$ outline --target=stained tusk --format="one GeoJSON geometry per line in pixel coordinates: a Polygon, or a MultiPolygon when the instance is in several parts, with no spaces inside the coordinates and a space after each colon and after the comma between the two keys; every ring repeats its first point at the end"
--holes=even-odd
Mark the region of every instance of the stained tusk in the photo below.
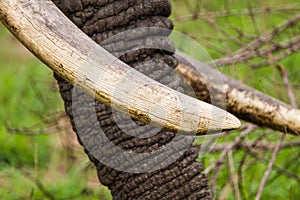
{"type": "Polygon", "coordinates": [[[56,7],[51,1],[42,0],[0,0],[0,18],[2,22],[26,47],[50,68],[72,84],[80,87],[100,101],[124,113],[128,113],[133,117],[141,121],[164,127],[175,131],[179,130],[201,134],[205,134],[209,130],[213,132],[215,131],[235,129],[240,127],[240,122],[236,117],[225,111],[211,105],[179,93],[161,84],[154,81],[142,74],[134,70],[113,56],[90,39],[65,17],[56,7]]]}
{"type": "Polygon", "coordinates": [[[193,87],[197,92],[197,88],[201,89],[201,95],[200,100],[210,101],[210,95],[208,90],[204,90],[206,84],[209,83],[210,87],[213,88],[214,94],[216,99],[221,94],[226,94],[224,99],[225,101],[227,110],[236,116],[244,120],[260,125],[268,127],[272,129],[290,133],[299,136],[300,134],[300,110],[292,108],[292,107],[280,101],[262,93],[247,86],[240,82],[230,78],[209,67],[203,63],[201,63],[180,52],[176,52],[176,57],[179,63],[175,70],[184,77],[193,87]],[[222,81],[217,81],[216,78],[222,79],[222,81]],[[198,73],[199,70],[201,74],[198,73]]]}

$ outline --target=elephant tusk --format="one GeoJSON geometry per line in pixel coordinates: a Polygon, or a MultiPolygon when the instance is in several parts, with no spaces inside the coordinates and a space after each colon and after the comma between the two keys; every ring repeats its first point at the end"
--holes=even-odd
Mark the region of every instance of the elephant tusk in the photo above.
{"type": "Polygon", "coordinates": [[[209,92],[208,90],[203,90],[204,87],[208,82],[210,86],[214,90],[216,95],[212,98],[217,98],[219,94],[226,93],[226,109],[241,119],[260,125],[268,127],[272,129],[290,133],[299,136],[300,134],[300,110],[292,108],[292,107],[280,101],[262,93],[247,86],[240,82],[230,78],[207,66],[203,63],[199,62],[180,52],[177,52],[175,56],[179,63],[176,69],[177,73],[183,76],[188,83],[192,85],[196,92],[198,87],[201,91],[202,96],[198,96],[200,100],[210,101],[209,92]],[[215,80],[218,76],[223,81],[217,81],[215,80]],[[200,74],[197,72],[199,71],[203,72],[200,74]]]}
{"type": "Polygon", "coordinates": [[[71,83],[81,88],[101,102],[106,104],[117,110],[128,114],[138,120],[175,131],[190,132],[200,134],[207,134],[207,132],[236,129],[240,127],[240,121],[233,115],[223,110],[175,91],[157,82],[134,70],[116,58],[91,40],[72,23],[61,12],[51,1],[45,0],[0,0],[0,18],[2,22],[26,47],[50,68],[62,77],[71,83]]]}

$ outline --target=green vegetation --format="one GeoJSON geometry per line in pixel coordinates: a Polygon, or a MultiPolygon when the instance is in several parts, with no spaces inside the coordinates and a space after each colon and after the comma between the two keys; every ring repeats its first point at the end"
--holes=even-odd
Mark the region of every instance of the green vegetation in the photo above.
{"type": "MultiPolygon", "coordinates": [[[[57,91],[57,87],[51,71],[34,57],[1,25],[0,30],[0,152],[0,199],[98,199],[105,200],[110,199],[109,191],[98,183],[96,172],[89,162],[73,133],[67,120],[64,115],[62,102],[57,91]]],[[[291,173],[287,174],[273,169],[262,194],[262,199],[300,199],[300,182],[297,178],[293,178],[291,174],[300,175],[300,155],[299,146],[280,150],[275,162],[276,166],[291,173]]],[[[271,65],[254,69],[243,62],[220,68],[221,71],[265,93],[280,99],[288,103],[289,101],[280,73],[271,65]]],[[[253,149],[256,156],[249,155],[249,150],[245,148],[232,151],[233,155],[233,163],[237,170],[241,163],[246,162],[242,167],[243,188],[240,192],[247,199],[254,199],[261,180],[266,170],[272,151],[253,149]]],[[[249,15],[234,15],[230,17],[220,17],[214,22],[235,37],[239,36],[232,26],[236,27],[252,36],[256,36],[264,33],[294,15],[298,11],[274,12],[253,15],[252,19],[249,15]]],[[[223,55],[214,48],[206,46],[210,38],[220,38],[220,40],[211,40],[211,44],[231,52],[238,50],[239,46],[227,38],[210,25],[200,20],[188,20],[184,21],[175,21],[175,30],[188,34],[198,41],[207,51],[214,60],[223,55]]],[[[214,12],[228,9],[228,5],[231,11],[248,9],[250,7],[260,9],[263,1],[240,1],[236,0],[228,1],[230,5],[226,4],[221,0],[212,1],[208,0],[191,0],[187,1],[173,0],[173,19],[191,14],[191,10],[197,10],[197,4],[201,4],[203,10],[214,12]],[[189,6],[184,2],[189,2],[189,6]]],[[[298,103],[300,98],[300,66],[300,57],[299,52],[280,61],[280,63],[285,69],[292,84],[298,103]]],[[[218,176],[216,188],[217,199],[235,199],[232,185],[229,180],[231,175],[225,162],[218,176]]],[[[266,135],[261,140],[275,144],[279,137],[279,132],[270,131],[266,134],[267,129],[259,128],[249,134],[246,140],[255,141],[264,134],[266,135]]],[[[297,0],[266,0],[264,3],[266,7],[285,7],[290,4],[300,6],[297,0]]],[[[289,29],[275,39],[282,41],[288,40],[292,35],[300,35],[299,22],[296,27],[289,29]]],[[[232,142],[241,132],[234,131],[218,140],[218,144],[232,142]]],[[[219,157],[220,153],[210,153],[201,159],[207,167],[211,162],[219,157]]],[[[296,137],[288,135],[285,139],[286,142],[297,141],[296,137]]],[[[251,41],[251,37],[243,39],[245,43],[251,41]]],[[[259,59],[252,62],[260,62],[259,59]]]]}
{"type": "Polygon", "coordinates": [[[1,104],[0,114],[0,199],[10,200],[19,199],[99,199],[99,197],[104,200],[110,198],[109,191],[103,187],[99,187],[99,183],[96,176],[96,171],[90,166],[87,158],[84,154],[82,149],[77,142],[73,132],[70,131],[69,123],[63,115],[63,108],[62,101],[57,91],[57,87],[51,71],[39,61],[26,49],[1,25],[0,30],[0,106],[1,104]]]}

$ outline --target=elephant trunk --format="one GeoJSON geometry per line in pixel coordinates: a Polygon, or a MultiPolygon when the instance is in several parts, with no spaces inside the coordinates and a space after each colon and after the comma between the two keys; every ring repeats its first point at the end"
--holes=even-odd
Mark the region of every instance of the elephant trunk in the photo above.
{"type": "MultiPolygon", "coordinates": [[[[162,129],[155,128],[120,114],[81,91],[76,91],[77,101],[72,100],[74,86],[55,74],[60,88],[60,92],[64,102],[66,111],[70,118],[73,128],[90,159],[95,165],[97,169],[99,180],[110,189],[114,199],[212,199],[212,194],[208,187],[207,177],[200,172],[204,169],[202,163],[196,161],[200,147],[191,145],[193,141],[193,137],[178,134],[162,129]],[[132,163],[125,157],[124,162],[118,162],[122,159],[123,151],[136,153],[136,163],[132,163]],[[165,152],[160,149],[167,149],[170,142],[174,148],[169,148],[168,158],[160,158],[165,152]],[[99,127],[109,141],[105,142],[99,138],[99,127]],[[120,148],[117,153],[110,147],[110,143],[120,148]],[[98,149],[104,149],[105,153],[97,156],[98,149]],[[143,160],[144,171],[138,168],[143,160]],[[95,117],[87,113],[92,111],[96,113],[95,117]],[[118,163],[116,167],[111,167],[113,163],[118,163]],[[154,166],[155,160],[160,160],[154,166]],[[142,135],[151,136],[147,137],[139,137],[142,135]],[[169,158],[174,161],[168,162],[169,158]],[[90,126],[86,125],[91,122],[90,126]]],[[[165,32],[158,37],[152,34],[144,33],[142,39],[127,37],[120,45],[106,40],[117,34],[126,30],[150,27],[157,27],[169,30],[173,28],[172,22],[167,18],[171,12],[171,6],[169,0],[157,0],[153,1],[139,0],[118,1],[106,0],[108,1],[52,0],[64,13],[70,19],[84,32],[99,44],[103,44],[106,49],[134,68],[157,81],[178,91],[188,93],[182,80],[174,73],[170,73],[177,65],[177,60],[173,57],[174,47],[167,37],[169,33],[165,32]],[[163,46],[164,50],[149,48],[135,49],[133,45],[137,43],[146,46],[153,45],[163,46]],[[131,49],[124,53],[124,49],[131,49]]]]}

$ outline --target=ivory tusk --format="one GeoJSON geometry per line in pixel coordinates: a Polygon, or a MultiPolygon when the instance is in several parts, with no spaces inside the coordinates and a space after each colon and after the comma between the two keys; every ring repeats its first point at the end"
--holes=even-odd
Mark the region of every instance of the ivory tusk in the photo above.
{"type": "Polygon", "coordinates": [[[240,121],[230,113],[206,103],[184,95],[156,82],[142,74],[136,71],[113,56],[90,39],[62,14],[56,6],[51,1],[43,0],[0,0],[0,18],[2,22],[26,47],[50,68],[72,84],[80,87],[101,102],[146,123],[164,127],[170,130],[189,132],[200,134],[205,134],[209,131],[213,132],[217,131],[235,129],[240,128],[240,121]]]}

